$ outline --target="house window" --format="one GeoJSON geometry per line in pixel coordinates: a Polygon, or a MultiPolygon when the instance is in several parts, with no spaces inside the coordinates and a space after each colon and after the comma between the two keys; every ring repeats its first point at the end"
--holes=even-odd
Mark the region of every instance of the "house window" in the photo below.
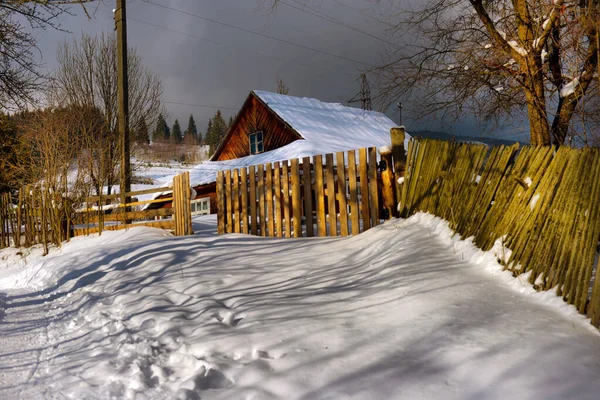
{"type": "Polygon", "coordinates": [[[251,133],[249,136],[250,150],[250,154],[256,154],[261,153],[264,151],[263,146],[263,132],[261,131],[257,131],[259,132],[251,133]]]}
{"type": "Polygon", "coordinates": [[[199,215],[210,214],[210,198],[206,198],[196,199],[191,201],[191,214],[194,215],[199,215]]]}

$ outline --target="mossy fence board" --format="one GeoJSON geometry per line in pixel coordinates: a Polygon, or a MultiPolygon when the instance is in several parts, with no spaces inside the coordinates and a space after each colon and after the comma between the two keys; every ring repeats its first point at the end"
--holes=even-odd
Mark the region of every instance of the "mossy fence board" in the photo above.
{"type": "Polygon", "coordinates": [[[600,150],[595,148],[576,149],[561,148],[557,151],[548,147],[496,147],[488,151],[485,146],[444,142],[432,140],[413,141],[409,145],[405,178],[402,188],[400,206],[401,216],[407,217],[418,211],[428,212],[447,220],[452,228],[464,238],[474,236],[474,243],[484,250],[489,250],[499,238],[511,256],[501,261],[515,276],[528,272],[530,282],[539,290],[554,290],[581,313],[590,316],[595,327],[600,325],[600,270],[593,271],[600,231],[600,150]]]}

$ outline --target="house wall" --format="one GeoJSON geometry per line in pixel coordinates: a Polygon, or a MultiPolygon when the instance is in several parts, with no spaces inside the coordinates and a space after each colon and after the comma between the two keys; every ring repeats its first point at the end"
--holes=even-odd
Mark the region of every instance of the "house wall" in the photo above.
{"type": "Polygon", "coordinates": [[[300,139],[299,135],[289,128],[255,96],[251,95],[246,102],[240,112],[224,146],[221,149],[218,155],[212,160],[228,160],[243,157],[250,155],[249,142],[249,134],[259,131],[263,131],[263,144],[265,152],[282,147],[296,140],[300,139]]]}
{"type": "Polygon", "coordinates": [[[210,199],[210,214],[216,214],[217,212],[216,186],[216,181],[215,183],[211,183],[195,187],[194,188],[196,192],[196,196],[194,199],[209,197],[210,199]]]}

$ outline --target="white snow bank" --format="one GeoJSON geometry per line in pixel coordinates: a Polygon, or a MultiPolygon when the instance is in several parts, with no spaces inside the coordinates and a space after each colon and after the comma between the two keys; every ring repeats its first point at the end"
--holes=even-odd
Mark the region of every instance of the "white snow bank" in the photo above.
{"type": "Polygon", "coordinates": [[[529,285],[502,271],[493,253],[476,250],[470,240],[460,241],[440,219],[420,213],[407,220],[394,220],[357,236],[344,238],[272,239],[235,234],[216,236],[214,216],[194,219],[194,230],[201,233],[188,237],[171,237],[159,229],[140,228],[72,241],[45,257],[27,256],[27,263],[14,265],[15,252],[0,251],[0,271],[12,264],[13,272],[2,274],[0,300],[0,351],[2,355],[0,398],[281,399],[488,399],[521,398],[534,399],[595,398],[600,390],[599,374],[600,335],[582,316],[551,293],[535,293],[529,285]]]}

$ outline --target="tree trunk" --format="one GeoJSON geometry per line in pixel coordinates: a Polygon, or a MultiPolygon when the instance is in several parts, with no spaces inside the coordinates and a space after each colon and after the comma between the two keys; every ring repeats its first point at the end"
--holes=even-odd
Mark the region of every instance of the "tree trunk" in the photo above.
{"type": "Polygon", "coordinates": [[[556,146],[560,146],[564,145],[566,137],[568,132],[569,124],[577,103],[576,101],[566,101],[566,99],[561,97],[558,104],[557,108],[557,112],[552,124],[552,135],[554,139],[554,143],[556,146]]]}
{"type": "Polygon", "coordinates": [[[542,74],[541,61],[538,66],[534,59],[529,68],[525,90],[525,95],[527,103],[529,122],[530,120],[530,141],[532,146],[548,146],[552,144],[551,137],[550,128],[547,115],[546,104],[543,82],[544,78],[542,74]]]}

